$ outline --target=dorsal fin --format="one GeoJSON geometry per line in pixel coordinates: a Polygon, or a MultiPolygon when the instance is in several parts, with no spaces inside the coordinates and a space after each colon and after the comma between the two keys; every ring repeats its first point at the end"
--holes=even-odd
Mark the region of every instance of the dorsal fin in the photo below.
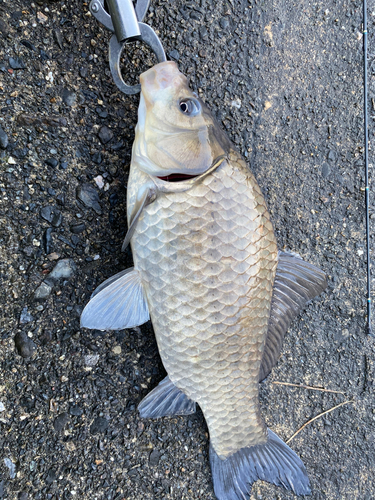
{"type": "Polygon", "coordinates": [[[323,291],[327,285],[325,274],[315,266],[306,262],[296,254],[283,252],[279,252],[279,258],[274,285],[269,324],[265,347],[262,360],[259,377],[259,382],[266,378],[276,363],[279,356],[285,334],[292,321],[308,302],[323,291]]]}

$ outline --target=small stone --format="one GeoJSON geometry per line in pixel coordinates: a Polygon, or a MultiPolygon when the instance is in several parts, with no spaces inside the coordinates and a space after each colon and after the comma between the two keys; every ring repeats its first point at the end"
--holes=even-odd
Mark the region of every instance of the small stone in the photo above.
{"type": "Polygon", "coordinates": [[[95,212],[99,215],[103,214],[101,208],[99,201],[99,195],[96,189],[91,185],[86,183],[77,187],[76,195],[79,200],[82,201],[85,206],[89,208],[93,208],[95,212]]]}
{"type": "Polygon", "coordinates": [[[34,320],[33,316],[29,313],[28,312],[28,308],[26,305],[22,310],[20,317],[20,324],[25,324],[33,321],[34,320]]]}
{"type": "Polygon", "coordinates": [[[8,137],[4,130],[3,130],[1,126],[0,127],[0,146],[2,149],[6,149],[8,145],[8,137]]]}
{"type": "Polygon", "coordinates": [[[70,228],[71,232],[75,234],[79,234],[85,231],[86,227],[84,222],[82,222],[80,223],[71,225],[70,228]]]}
{"type": "Polygon", "coordinates": [[[328,154],[328,159],[332,161],[335,161],[337,156],[335,151],[331,150],[330,150],[328,154]]]}
{"type": "Polygon", "coordinates": [[[94,178],[95,183],[96,183],[100,190],[101,189],[104,187],[104,181],[102,176],[100,175],[98,175],[98,176],[94,178]]]}
{"type": "Polygon", "coordinates": [[[0,499],[3,499],[5,494],[5,488],[4,481],[0,481],[0,499]]]}
{"type": "Polygon", "coordinates": [[[17,164],[16,160],[12,157],[10,156],[8,159],[8,164],[13,165],[17,164]]]}
{"type": "Polygon", "coordinates": [[[63,49],[63,45],[62,34],[60,30],[56,29],[53,33],[56,41],[60,49],[63,49]]]}
{"type": "Polygon", "coordinates": [[[52,271],[49,275],[49,278],[55,279],[66,278],[70,278],[76,270],[76,265],[72,259],[61,259],[56,265],[52,271]]]}
{"type": "Polygon", "coordinates": [[[87,77],[88,71],[86,67],[81,67],[80,66],[79,73],[82,78],[86,78],[87,77]]]}
{"type": "Polygon", "coordinates": [[[5,411],[5,407],[3,403],[0,401],[0,412],[4,412],[5,411]]]}
{"type": "Polygon", "coordinates": [[[113,137],[113,132],[106,126],[102,126],[104,127],[101,127],[98,134],[99,138],[102,143],[102,144],[106,144],[111,141],[111,140],[113,137]]]}
{"type": "Polygon", "coordinates": [[[74,91],[69,91],[69,90],[65,88],[63,89],[62,98],[64,103],[70,107],[74,105],[76,101],[76,93],[72,92],[74,91]]]}
{"type": "Polygon", "coordinates": [[[45,162],[47,165],[53,167],[51,168],[56,168],[58,164],[59,163],[57,159],[53,158],[49,158],[45,160],[45,162]]]}
{"type": "Polygon", "coordinates": [[[47,475],[45,479],[46,484],[51,484],[55,481],[57,480],[57,476],[56,472],[52,469],[50,470],[49,470],[47,475]]]}
{"type": "Polygon", "coordinates": [[[102,163],[102,156],[100,152],[97,152],[92,155],[92,160],[95,164],[99,164],[98,165],[102,163]]]}
{"type": "Polygon", "coordinates": [[[15,478],[16,474],[16,468],[14,463],[8,458],[4,458],[4,461],[5,465],[9,470],[10,478],[13,479],[15,478]]]}
{"type": "Polygon", "coordinates": [[[90,433],[94,435],[95,434],[102,433],[106,431],[109,425],[107,419],[103,417],[97,417],[93,422],[90,427],[90,433]]]}
{"type": "Polygon", "coordinates": [[[240,99],[236,99],[231,102],[231,106],[236,108],[239,109],[241,108],[242,102],[240,99]]]}
{"type": "Polygon", "coordinates": [[[53,425],[55,430],[60,433],[69,422],[70,420],[68,413],[64,412],[60,414],[56,417],[56,418],[53,425]]]}
{"type": "Polygon", "coordinates": [[[91,367],[95,366],[98,363],[100,356],[97,354],[93,355],[85,355],[84,358],[84,362],[86,366],[91,367]]]}
{"type": "Polygon", "coordinates": [[[180,56],[179,52],[175,49],[173,49],[173,50],[168,53],[170,54],[168,54],[170,58],[176,61],[179,61],[180,57],[180,56]]]}
{"type": "Polygon", "coordinates": [[[322,173],[323,178],[327,178],[329,175],[331,171],[329,164],[326,162],[325,161],[322,165],[321,173],[322,173]]]}
{"type": "Polygon", "coordinates": [[[9,57],[9,63],[10,67],[14,70],[21,70],[26,68],[26,67],[22,59],[20,58],[15,58],[9,57]]]}
{"type": "Polygon", "coordinates": [[[49,254],[48,253],[47,258],[51,261],[57,260],[61,257],[60,256],[58,253],[54,252],[49,254]]]}
{"type": "Polygon", "coordinates": [[[28,500],[29,497],[27,492],[20,492],[18,495],[18,500],[28,500]]]}
{"type": "Polygon", "coordinates": [[[27,358],[32,357],[36,349],[36,346],[34,342],[29,338],[25,332],[18,332],[15,336],[15,345],[19,354],[20,355],[24,358],[27,358]]]}
{"type": "Polygon", "coordinates": [[[47,283],[46,282],[42,282],[40,286],[35,290],[34,295],[34,299],[37,300],[43,300],[47,299],[50,295],[52,291],[53,287],[47,283]]]}
{"type": "Polygon", "coordinates": [[[122,354],[121,353],[122,351],[121,346],[115,346],[112,350],[112,352],[116,355],[122,354]]]}
{"type": "Polygon", "coordinates": [[[226,29],[228,28],[230,23],[229,22],[228,18],[224,18],[224,17],[220,19],[219,23],[222,29],[226,29]]]}
{"type": "Polygon", "coordinates": [[[149,458],[149,462],[151,466],[157,466],[159,462],[161,455],[162,454],[158,451],[154,449],[150,454],[149,458]]]}
{"type": "Polygon", "coordinates": [[[46,23],[48,21],[48,17],[44,14],[42,12],[38,11],[37,13],[37,17],[38,21],[42,24],[46,23]]]}
{"type": "Polygon", "coordinates": [[[32,51],[36,52],[37,50],[35,46],[30,41],[26,40],[21,40],[21,42],[20,43],[31,51],[32,51]]]}
{"type": "Polygon", "coordinates": [[[82,416],[84,412],[83,411],[79,406],[75,405],[70,407],[69,410],[70,415],[75,416],[82,416]]]}
{"type": "Polygon", "coordinates": [[[61,214],[59,210],[52,206],[46,206],[41,209],[40,214],[42,218],[51,223],[56,227],[61,224],[62,219],[60,219],[61,214]]]}
{"type": "Polygon", "coordinates": [[[43,243],[43,246],[46,254],[48,254],[51,252],[52,240],[52,233],[53,229],[51,228],[47,228],[45,232],[44,231],[42,239],[43,243]]]}

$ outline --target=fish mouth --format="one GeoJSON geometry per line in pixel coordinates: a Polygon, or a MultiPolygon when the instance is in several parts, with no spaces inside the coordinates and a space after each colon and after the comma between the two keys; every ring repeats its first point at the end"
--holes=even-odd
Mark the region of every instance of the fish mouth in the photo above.
{"type": "Polygon", "coordinates": [[[168,182],[179,182],[198,177],[198,176],[202,174],[193,175],[189,175],[180,173],[175,173],[165,176],[161,176],[156,178],[168,182]]]}

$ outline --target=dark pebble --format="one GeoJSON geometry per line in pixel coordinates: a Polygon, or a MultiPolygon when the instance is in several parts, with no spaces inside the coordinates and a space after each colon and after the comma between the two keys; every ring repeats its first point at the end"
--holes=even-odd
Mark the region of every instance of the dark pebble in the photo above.
{"type": "Polygon", "coordinates": [[[7,23],[4,20],[0,19],[0,34],[1,32],[4,36],[5,38],[9,33],[9,27],[7,23]]]}
{"type": "Polygon", "coordinates": [[[52,224],[54,227],[58,227],[61,225],[62,221],[62,216],[59,210],[52,206],[46,206],[41,209],[40,212],[41,217],[52,224]]]}
{"type": "Polygon", "coordinates": [[[19,355],[20,355],[24,358],[27,358],[32,357],[36,349],[36,345],[35,344],[32,340],[33,339],[29,338],[25,332],[18,332],[15,336],[14,340],[15,344],[17,350],[19,355]]]}
{"type": "Polygon", "coordinates": [[[103,118],[107,118],[108,114],[108,112],[104,109],[101,107],[97,107],[96,109],[96,113],[97,113],[99,117],[103,118]]]}
{"type": "Polygon", "coordinates": [[[202,39],[206,39],[208,35],[207,27],[203,26],[199,28],[199,34],[202,39]]]}
{"type": "Polygon", "coordinates": [[[28,500],[29,497],[27,492],[20,492],[18,495],[18,500],[28,500]]]}
{"type": "Polygon", "coordinates": [[[21,40],[21,42],[20,43],[27,48],[32,51],[36,52],[37,50],[36,48],[30,41],[26,40],[21,40]]]}
{"type": "Polygon", "coordinates": [[[81,67],[80,66],[79,73],[82,78],[86,78],[87,77],[88,71],[86,67],[81,67]]]}
{"type": "Polygon", "coordinates": [[[72,92],[74,91],[69,91],[67,88],[63,89],[62,98],[64,103],[69,106],[73,106],[75,104],[76,100],[76,93],[72,92]]]}
{"type": "Polygon", "coordinates": [[[82,233],[86,228],[85,223],[81,222],[82,223],[75,224],[70,226],[70,229],[72,233],[77,234],[82,233]]]}
{"type": "Polygon", "coordinates": [[[50,58],[50,56],[42,49],[40,49],[40,54],[41,60],[49,60],[50,58]]]}
{"type": "Polygon", "coordinates": [[[64,206],[65,204],[65,197],[63,193],[62,193],[58,195],[57,194],[56,200],[59,205],[64,206]]]}
{"type": "Polygon", "coordinates": [[[328,177],[331,171],[331,170],[327,162],[325,162],[322,164],[322,168],[321,172],[323,177],[326,178],[328,177]]]}
{"type": "Polygon", "coordinates": [[[92,157],[92,161],[96,164],[98,164],[98,165],[102,163],[102,157],[101,153],[97,152],[95,153],[94,153],[92,157]]]}
{"type": "Polygon", "coordinates": [[[61,224],[63,219],[62,216],[61,212],[60,212],[56,210],[53,217],[52,222],[51,222],[53,227],[59,227],[61,224]]]}
{"type": "Polygon", "coordinates": [[[69,411],[70,415],[75,416],[79,416],[83,415],[83,410],[78,406],[71,406],[69,409],[69,411]]]}
{"type": "Polygon", "coordinates": [[[113,137],[113,132],[107,126],[103,126],[99,131],[98,136],[102,144],[106,144],[111,141],[111,140],[113,137]]]}
{"type": "Polygon", "coordinates": [[[43,235],[42,242],[43,240],[43,247],[46,254],[47,254],[51,253],[52,243],[52,233],[53,229],[51,228],[47,228],[43,235]]]}
{"type": "Polygon", "coordinates": [[[8,145],[8,137],[4,130],[3,130],[1,126],[0,127],[0,146],[2,149],[6,149],[8,145]]]}
{"type": "Polygon", "coordinates": [[[335,151],[331,150],[330,150],[328,154],[328,159],[332,161],[335,161],[337,156],[335,151]]]}
{"type": "Polygon", "coordinates": [[[95,434],[102,433],[106,431],[109,425],[107,419],[102,417],[97,417],[93,422],[90,427],[90,433],[94,435],[95,434]]]}
{"type": "Polygon", "coordinates": [[[5,488],[4,481],[0,481],[0,500],[4,498],[5,494],[5,488]]]}
{"type": "Polygon", "coordinates": [[[91,185],[86,183],[77,187],[76,195],[78,199],[83,202],[84,205],[89,208],[93,208],[95,212],[100,216],[102,212],[99,202],[99,196],[98,191],[91,185]]]}
{"type": "Polygon", "coordinates": [[[10,67],[14,70],[21,70],[26,68],[26,67],[22,59],[21,58],[17,58],[9,57],[9,63],[10,67]]]}
{"type": "Polygon", "coordinates": [[[222,29],[225,29],[229,27],[229,20],[226,18],[221,18],[219,22],[220,25],[222,29]]]}
{"type": "Polygon", "coordinates": [[[157,466],[159,462],[161,455],[160,451],[154,450],[150,453],[149,460],[149,462],[151,466],[157,466]]]}
{"type": "Polygon", "coordinates": [[[59,29],[55,29],[53,33],[56,41],[60,49],[63,49],[63,44],[61,31],[59,29]]]}
{"type": "Polygon", "coordinates": [[[56,417],[56,418],[53,425],[56,432],[61,432],[68,423],[70,420],[68,413],[64,412],[60,414],[56,417]]]}
{"type": "Polygon", "coordinates": [[[57,159],[53,158],[49,158],[45,160],[45,163],[50,166],[54,168],[57,167],[58,163],[59,163],[57,159]]]}
{"type": "Polygon", "coordinates": [[[176,61],[178,61],[180,59],[180,55],[179,52],[175,49],[173,49],[173,50],[168,53],[170,54],[168,54],[170,58],[176,61]]]}
{"type": "Polygon", "coordinates": [[[49,470],[45,479],[46,484],[51,484],[55,481],[57,480],[57,476],[56,472],[52,469],[50,470],[49,470]]]}

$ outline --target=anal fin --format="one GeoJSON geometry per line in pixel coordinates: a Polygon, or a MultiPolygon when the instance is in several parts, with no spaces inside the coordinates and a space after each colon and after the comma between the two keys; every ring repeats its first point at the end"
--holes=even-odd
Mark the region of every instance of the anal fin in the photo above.
{"type": "Polygon", "coordinates": [[[279,356],[285,334],[292,321],[309,301],[319,294],[327,287],[326,275],[314,265],[308,263],[295,254],[283,252],[279,252],[279,258],[274,285],[270,316],[266,342],[261,365],[259,377],[259,382],[268,376],[270,372],[275,365],[279,356]]]}
{"type": "Polygon", "coordinates": [[[189,415],[195,413],[196,409],[196,403],[190,399],[170,381],[169,377],[167,376],[160,382],[158,386],[151,391],[141,402],[138,407],[138,410],[142,418],[155,418],[178,415],[189,415]]]}
{"type": "Polygon", "coordinates": [[[105,330],[118,330],[126,328],[130,328],[141,325],[150,319],[148,307],[139,272],[131,268],[114,275],[108,279],[97,288],[93,293],[81,316],[81,327],[92,329],[105,330]]]}

